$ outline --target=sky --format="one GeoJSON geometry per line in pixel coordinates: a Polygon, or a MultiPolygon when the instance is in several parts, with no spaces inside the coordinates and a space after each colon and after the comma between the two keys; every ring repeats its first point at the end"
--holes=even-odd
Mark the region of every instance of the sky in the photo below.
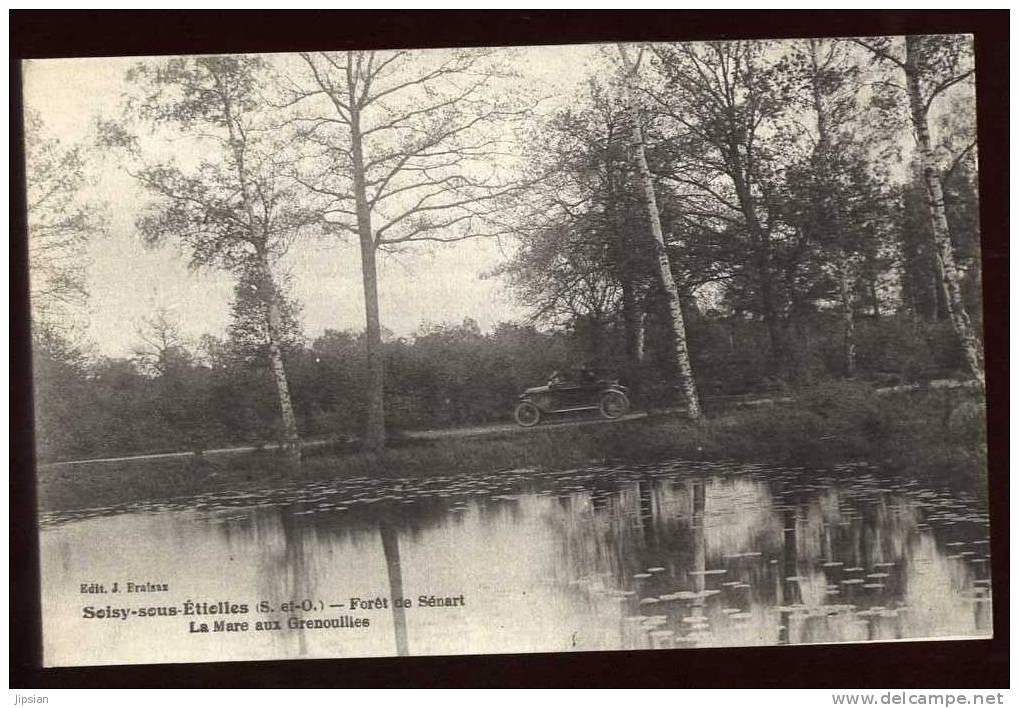
{"type": "MultiPolygon", "coordinates": [[[[148,197],[110,155],[96,163],[95,181],[85,196],[107,205],[110,222],[109,234],[88,244],[89,303],[74,318],[101,355],[128,356],[139,342],[138,331],[146,317],[163,308],[177,319],[184,334],[194,340],[207,332],[221,337],[228,326],[234,279],[226,272],[188,270],[186,256],[170,245],[156,249],[144,247],[134,225],[148,197]]],[[[379,254],[379,292],[383,327],[396,336],[411,336],[423,325],[475,319],[484,331],[502,321],[522,321],[529,314],[499,278],[482,277],[510,258],[516,245],[510,240],[475,239],[447,245],[421,244],[398,255],[379,254]]],[[[126,71],[138,58],[32,60],[24,64],[24,104],[39,113],[48,132],[68,145],[90,140],[96,118],[120,116],[126,71]]],[[[292,295],[301,303],[303,332],[310,341],[327,329],[364,329],[364,313],[358,245],[333,238],[328,240],[306,239],[293,246],[282,265],[291,275],[292,295]]],[[[567,106],[585,89],[589,75],[603,75],[608,65],[604,44],[516,48],[513,66],[522,74],[522,82],[549,99],[541,104],[546,112],[567,106]]],[[[179,138],[180,142],[162,141],[159,149],[177,156],[196,153],[193,139],[179,138]]],[[[902,139],[912,142],[905,130],[902,139]]]]}
{"type": "MultiPolygon", "coordinates": [[[[156,249],[145,248],[133,224],[148,199],[144,192],[110,156],[96,164],[93,183],[84,197],[106,203],[110,224],[108,236],[91,241],[87,257],[89,303],[74,317],[101,355],[128,356],[138,343],[138,331],[145,319],[161,308],[168,311],[179,321],[183,333],[194,340],[204,333],[223,335],[227,326],[234,279],[227,272],[188,270],[186,256],[170,245],[156,249]]],[[[515,245],[509,240],[476,239],[448,245],[421,245],[398,255],[379,254],[379,293],[383,326],[397,336],[413,335],[422,325],[473,319],[485,330],[502,321],[518,321],[527,317],[527,310],[516,302],[501,279],[482,277],[510,256],[515,245]]],[[[96,118],[120,116],[125,71],[137,58],[106,58],[32,60],[24,65],[24,103],[40,115],[48,133],[67,145],[90,140],[96,118]]],[[[308,239],[292,247],[283,264],[292,275],[292,294],[301,302],[303,331],[310,341],[327,329],[364,329],[364,310],[358,247],[352,241],[308,239]]],[[[538,47],[524,49],[516,66],[539,91],[552,97],[548,105],[565,105],[586,80],[588,63],[597,60],[597,47],[580,45],[569,47],[538,47]]]]}

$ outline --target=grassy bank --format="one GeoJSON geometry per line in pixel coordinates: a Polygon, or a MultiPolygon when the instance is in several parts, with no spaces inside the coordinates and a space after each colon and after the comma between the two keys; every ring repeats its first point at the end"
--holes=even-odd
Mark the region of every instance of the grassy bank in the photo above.
{"type": "Polygon", "coordinates": [[[46,468],[39,472],[39,500],[42,510],[83,508],[225,490],[279,485],[297,478],[307,480],[365,476],[378,477],[413,477],[528,467],[565,468],[601,461],[647,462],[668,458],[756,461],[763,463],[826,466],[848,461],[871,461],[908,476],[985,493],[987,483],[982,399],[970,391],[926,391],[894,396],[877,396],[868,388],[851,384],[829,385],[801,392],[794,405],[717,413],[700,424],[665,416],[594,426],[567,426],[477,437],[398,441],[376,458],[340,446],[309,449],[300,470],[289,469],[275,452],[257,452],[201,459],[175,458],[46,468]]]}

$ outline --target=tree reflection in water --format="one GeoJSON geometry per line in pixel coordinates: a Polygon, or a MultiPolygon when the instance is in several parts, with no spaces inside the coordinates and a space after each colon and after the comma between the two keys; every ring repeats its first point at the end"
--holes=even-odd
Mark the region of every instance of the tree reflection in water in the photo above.
{"type": "Polygon", "coordinates": [[[398,535],[392,525],[387,520],[379,524],[379,528],[386,564],[389,583],[389,595],[393,618],[396,652],[397,656],[409,656],[407,630],[406,611],[401,602],[398,607],[395,600],[403,598],[403,584],[398,535]]]}
{"type": "Polygon", "coordinates": [[[783,510],[783,524],[782,569],[779,575],[777,585],[779,589],[778,598],[779,610],[778,644],[789,644],[795,606],[802,604],[802,596],[800,584],[796,578],[798,574],[797,539],[797,521],[795,508],[790,507],[783,510]]]}
{"type": "MultiPolygon", "coordinates": [[[[154,568],[172,568],[174,594],[159,599],[178,603],[187,598],[266,600],[275,607],[304,599],[339,603],[354,595],[389,596],[388,609],[367,612],[371,629],[301,629],[243,636],[220,634],[203,639],[201,657],[373,656],[498,651],[538,651],[781,644],[950,636],[987,636],[992,625],[986,511],[971,498],[846,469],[838,476],[809,471],[671,463],[637,470],[598,468],[563,473],[524,471],[440,480],[361,480],[300,486],[280,492],[242,493],[101,513],[78,513],[48,520],[42,536],[45,599],[75,594],[82,577],[152,577],[154,568]],[[394,599],[423,591],[468,596],[468,605],[451,611],[396,608],[394,599]]],[[[159,658],[179,661],[195,656],[195,640],[169,619],[165,628],[125,622],[89,626],[111,662],[122,661],[156,628],[166,638],[159,658]]],[[[81,624],[76,615],[51,611],[44,619],[45,626],[81,624]]],[[[307,612],[307,617],[341,617],[347,610],[307,612]]],[[[47,644],[48,657],[72,649],[47,644]]]]}

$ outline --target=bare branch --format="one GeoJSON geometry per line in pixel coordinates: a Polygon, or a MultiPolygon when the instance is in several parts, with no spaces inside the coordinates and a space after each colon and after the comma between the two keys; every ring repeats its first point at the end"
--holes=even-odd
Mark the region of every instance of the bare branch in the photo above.
{"type": "Polygon", "coordinates": [[[872,53],[877,58],[886,60],[895,64],[905,70],[906,66],[904,61],[899,59],[875,45],[860,38],[851,38],[850,41],[864,48],[872,53]]]}
{"type": "Polygon", "coordinates": [[[925,108],[929,109],[934,99],[940,94],[952,86],[964,80],[975,73],[973,68],[963,73],[949,78],[941,82],[931,89],[930,94],[925,101],[925,108]]]}

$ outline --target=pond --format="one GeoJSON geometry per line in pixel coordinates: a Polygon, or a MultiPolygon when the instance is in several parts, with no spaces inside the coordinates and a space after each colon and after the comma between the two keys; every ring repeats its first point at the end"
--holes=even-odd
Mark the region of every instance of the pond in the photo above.
{"type": "Polygon", "coordinates": [[[876,468],[853,464],[823,471],[738,464],[673,461],[650,466],[599,466],[563,472],[528,470],[419,479],[351,479],[44,515],[41,541],[46,665],[742,646],[990,636],[992,626],[987,508],[973,497],[884,476],[876,468]]]}

